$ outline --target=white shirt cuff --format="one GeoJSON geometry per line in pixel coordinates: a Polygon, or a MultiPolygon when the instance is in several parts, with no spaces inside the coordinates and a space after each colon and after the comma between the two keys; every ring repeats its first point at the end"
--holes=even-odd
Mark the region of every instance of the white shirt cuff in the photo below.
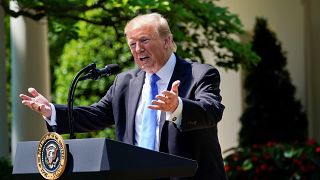
{"type": "Polygon", "coordinates": [[[56,120],[56,112],[55,107],[51,102],[50,104],[52,112],[51,117],[50,119],[45,117],[44,115],[43,117],[50,126],[56,126],[57,125],[56,120]]]}
{"type": "Polygon", "coordinates": [[[181,127],[182,115],[183,103],[180,97],[178,97],[179,102],[178,106],[174,112],[173,113],[167,112],[166,113],[166,118],[167,120],[172,122],[175,123],[178,129],[182,129],[179,127],[181,127]]]}

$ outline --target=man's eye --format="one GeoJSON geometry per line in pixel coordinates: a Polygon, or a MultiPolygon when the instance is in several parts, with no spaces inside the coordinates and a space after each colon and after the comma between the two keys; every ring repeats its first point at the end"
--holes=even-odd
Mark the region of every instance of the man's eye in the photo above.
{"type": "Polygon", "coordinates": [[[141,43],[148,43],[149,41],[149,39],[141,39],[141,43]]]}
{"type": "Polygon", "coordinates": [[[130,46],[130,48],[135,48],[136,44],[137,43],[132,43],[128,46],[130,46]]]}

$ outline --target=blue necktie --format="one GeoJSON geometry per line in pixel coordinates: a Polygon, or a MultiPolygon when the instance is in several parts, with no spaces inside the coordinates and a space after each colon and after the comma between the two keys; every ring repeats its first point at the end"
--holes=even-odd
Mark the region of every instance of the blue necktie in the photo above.
{"type": "Polygon", "coordinates": [[[160,78],[155,74],[154,73],[151,77],[150,84],[151,88],[148,96],[146,105],[145,105],[143,117],[142,122],[141,135],[140,139],[139,146],[142,147],[153,150],[155,149],[156,135],[157,115],[157,110],[153,110],[147,107],[147,106],[151,104],[151,100],[155,99],[155,97],[158,93],[158,88],[156,83],[160,78]]]}

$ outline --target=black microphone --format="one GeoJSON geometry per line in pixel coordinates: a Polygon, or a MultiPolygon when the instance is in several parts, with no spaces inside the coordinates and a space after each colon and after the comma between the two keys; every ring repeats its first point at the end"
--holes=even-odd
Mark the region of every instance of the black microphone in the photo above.
{"type": "Polygon", "coordinates": [[[110,76],[110,75],[118,73],[120,70],[120,66],[116,64],[110,64],[108,65],[107,65],[103,68],[99,70],[100,69],[95,68],[90,71],[90,72],[83,76],[79,78],[79,82],[80,81],[88,79],[98,80],[99,79],[102,77],[106,76],[110,76]]]}

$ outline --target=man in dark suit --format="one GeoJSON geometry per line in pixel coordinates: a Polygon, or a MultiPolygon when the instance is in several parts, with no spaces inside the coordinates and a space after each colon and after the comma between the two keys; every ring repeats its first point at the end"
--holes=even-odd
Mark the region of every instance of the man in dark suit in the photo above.
{"type": "MultiPolygon", "coordinates": [[[[217,124],[221,119],[224,107],[221,103],[220,88],[220,76],[218,70],[209,65],[183,60],[174,53],[176,48],[167,21],[158,12],[139,16],[128,22],[125,28],[125,33],[131,52],[138,67],[132,70],[121,73],[117,76],[113,84],[106,94],[100,101],[89,106],[74,107],[74,128],[76,132],[84,132],[101,129],[112,124],[116,126],[116,136],[119,141],[147,148],[193,159],[198,162],[198,169],[193,179],[210,179],[215,180],[226,179],[217,132],[217,124]],[[146,133],[145,117],[148,112],[154,112],[155,116],[153,131],[153,135],[146,133]],[[154,76],[158,77],[155,83],[157,95],[152,101],[148,99],[150,91],[154,91],[154,85],[150,85],[154,76]],[[144,141],[154,139],[151,146],[145,146],[144,141]]],[[[21,94],[22,103],[43,115],[50,126],[57,126],[57,133],[67,133],[69,129],[67,121],[67,107],[63,105],[53,105],[33,88],[27,89],[33,97],[21,94]]]]}

